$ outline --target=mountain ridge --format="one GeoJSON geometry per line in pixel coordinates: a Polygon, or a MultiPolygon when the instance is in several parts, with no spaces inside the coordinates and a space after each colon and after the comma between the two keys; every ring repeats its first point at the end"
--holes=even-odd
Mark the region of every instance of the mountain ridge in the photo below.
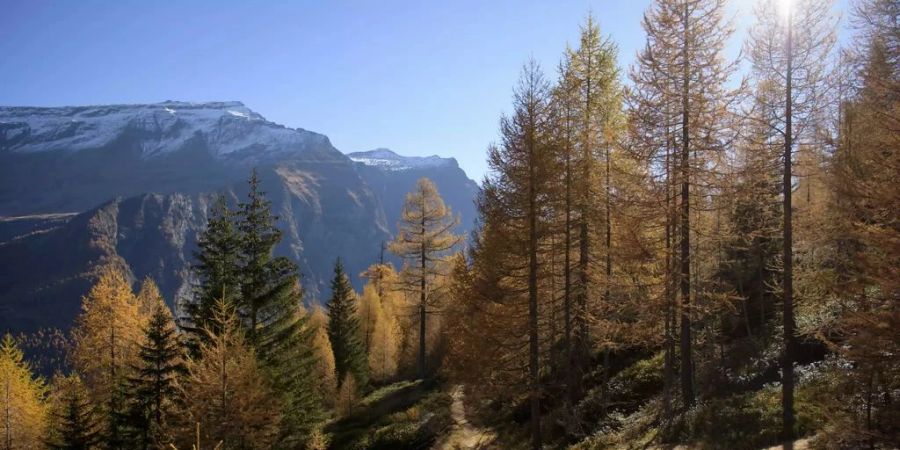
{"type": "MultiPolygon", "coordinates": [[[[298,262],[310,302],[326,298],[334,258],[341,257],[358,288],[362,281],[356,276],[379,257],[382,242],[391,238],[404,196],[423,175],[436,181],[453,209],[469,211],[477,188],[451,158],[433,157],[441,164],[425,164],[399,171],[364,165],[335,149],[326,135],[271,123],[239,102],[168,102],[152,104],[79,107],[0,107],[0,264],[21,263],[0,279],[0,311],[16,308],[15,317],[28,328],[69,323],[100,264],[115,263],[137,281],[145,275],[160,279],[161,290],[174,308],[190,297],[190,271],[197,235],[205,224],[206,210],[213,196],[224,193],[234,207],[246,193],[246,181],[252,169],[256,168],[285,238],[275,251],[298,262]],[[69,266],[57,267],[54,256],[69,266]],[[70,125],[73,116],[82,124],[70,125]]],[[[16,327],[10,314],[0,314],[0,330],[16,327]]]]}

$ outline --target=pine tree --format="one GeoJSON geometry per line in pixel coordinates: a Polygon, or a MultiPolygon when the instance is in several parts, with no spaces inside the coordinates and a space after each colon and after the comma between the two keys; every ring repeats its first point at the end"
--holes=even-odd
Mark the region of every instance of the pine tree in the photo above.
{"type": "Polygon", "coordinates": [[[357,307],[357,296],[345,272],[339,257],[334,266],[334,276],[331,283],[332,295],[327,304],[328,314],[328,334],[334,354],[335,367],[339,388],[348,374],[353,374],[356,387],[361,388],[367,384],[367,358],[362,344],[360,340],[360,328],[357,307]]]}
{"type": "Polygon", "coordinates": [[[52,386],[50,424],[50,432],[46,443],[49,448],[56,450],[89,450],[97,448],[101,442],[101,426],[95,412],[95,408],[81,379],[76,373],[66,376],[57,376],[53,381],[52,386]]]}
{"type": "Polygon", "coordinates": [[[6,334],[0,342],[0,416],[0,435],[4,449],[28,450],[42,448],[42,437],[45,431],[47,415],[44,399],[46,387],[42,379],[32,375],[31,369],[11,335],[6,334]]]}
{"type": "MultiPolygon", "coordinates": [[[[198,262],[192,267],[199,284],[194,289],[193,301],[184,306],[188,316],[182,325],[196,339],[204,335],[203,330],[209,327],[215,303],[224,296],[230,303],[237,305],[241,292],[242,275],[240,260],[241,240],[235,223],[236,215],[228,206],[226,196],[220,195],[215,198],[206,227],[198,237],[198,251],[193,255],[198,262]]],[[[197,343],[192,344],[195,348],[197,343]]]]}
{"type": "Polygon", "coordinates": [[[200,357],[190,357],[186,363],[186,378],[180,393],[185,402],[184,419],[186,426],[182,433],[182,441],[192,442],[196,423],[200,426],[202,442],[221,442],[225,449],[267,449],[276,446],[281,418],[281,407],[278,396],[274,392],[252,347],[246,342],[232,306],[220,300],[214,308],[212,321],[200,349],[200,357]]]}
{"type": "MultiPolygon", "coordinates": [[[[306,315],[302,309],[303,293],[296,264],[285,257],[274,255],[274,250],[283,235],[276,225],[277,217],[271,213],[271,204],[261,189],[259,175],[255,169],[250,176],[248,198],[239,204],[237,211],[229,210],[224,196],[217,197],[206,229],[200,238],[195,271],[200,282],[195,292],[195,300],[187,306],[189,322],[185,328],[201,340],[215,323],[213,316],[214,305],[222,299],[234,306],[248,340],[254,348],[277,392],[283,396],[281,404],[285,410],[282,416],[280,445],[286,448],[298,447],[321,417],[320,400],[314,388],[315,357],[312,340],[313,332],[306,322],[306,315]]],[[[192,341],[191,345],[195,350],[199,344],[192,341]]]]}
{"type": "Polygon", "coordinates": [[[419,331],[417,363],[419,377],[424,379],[427,375],[426,354],[427,318],[433,311],[441,294],[435,288],[434,279],[444,273],[447,254],[460,240],[452,231],[459,221],[444,203],[434,183],[426,178],[419,179],[414,190],[407,194],[398,227],[398,235],[389,245],[390,251],[406,260],[403,270],[404,289],[418,297],[417,311],[419,331]]]}
{"type": "MultiPolygon", "coordinates": [[[[127,393],[129,429],[134,447],[145,449],[163,447],[172,441],[172,429],[179,400],[178,396],[177,379],[184,371],[182,346],[172,314],[156,290],[155,305],[152,310],[149,322],[143,330],[144,336],[139,348],[139,359],[132,369],[133,374],[129,377],[127,393]]],[[[151,282],[145,282],[145,286],[156,286],[151,282]]],[[[149,292],[154,292],[154,288],[148,288],[149,292]]]]}

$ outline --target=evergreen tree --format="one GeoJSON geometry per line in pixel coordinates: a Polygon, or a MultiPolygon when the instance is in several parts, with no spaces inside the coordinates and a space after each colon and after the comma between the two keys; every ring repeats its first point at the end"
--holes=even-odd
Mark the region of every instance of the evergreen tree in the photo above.
{"type": "MultiPolygon", "coordinates": [[[[235,213],[229,209],[225,195],[220,195],[215,198],[206,227],[198,237],[198,250],[194,255],[197,262],[192,268],[199,283],[194,289],[193,301],[187,304],[185,308],[188,316],[182,326],[196,338],[204,336],[203,330],[208,327],[212,318],[212,313],[215,303],[224,296],[228,302],[236,305],[240,298],[242,277],[240,259],[241,240],[235,222],[235,213]]],[[[191,344],[196,348],[196,343],[191,344]]]]}
{"type": "Polygon", "coordinates": [[[128,417],[133,446],[140,449],[159,448],[172,442],[171,428],[174,421],[178,400],[177,377],[184,372],[183,359],[183,350],[171,312],[157,292],[157,298],[148,323],[144,330],[144,337],[140,345],[138,362],[133,366],[127,385],[128,417]]]}
{"type": "Polygon", "coordinates": [[[46,388],[42,379],[34,376],[28,363],[24,360],[22,352],[11,335],[6,334],[0,342],[0,435],[2,448],[12,450],[29,450],[42,448],[41,441],[45,428],[47,412],[44,403],[46,388]]]}
{"type": "Polygon", "coordinates": [[[328,334],[334,354],[336,372],[339,386],[348,374],[352,374],[357,387],[361,388],[366,385],[368,379],[366,355],[360,339],[360,328],[357,307],[357,296],[344,269],[339,257],[334,266],[334,276],[331,283],[332,295],[327,304],[328,312],[328,334]]]}
{"type": "Polygon", "coordinates": [[[52,383],[53,387],[50,421],[50,432],[46,443],[49,448],[56,450],[87,450],[96,449],[101,441],[101,428],[92,403],[85,387],[77,373],[66,376],[57,376],[52,383]]]}
{"type": "Polygon", "coordinates": [[[212,320],[200,349],[200,356],[188,358],[186,365],[186,378],[181,387],[181,395],[185,402],[184,419],[185,426],[181,440],[191,442],[198,423],[203,442],[221,443],[223,449],[262,449],[275,448],[281,419],[281,406],[278,398],[266,376],[253,348],[247,344],[232,306],[221,300],[214,307],[212,320]]]}
{"type": "Polygon", "coordinates": [[[283,236],[275,224],[278,218],[271,213],[271,204],[261,189],[258,173],[254,170],[249,181],[249,191],[246,201],[239,203],[239,211],[230,211],[223,196],[216,200],[207,228],[200,239],[200,250],[196,256],[199,261],[195,268],[199,281],[195,301],[187,306],[191,324],[186,328],[201,339],[216,322],[212,320],[214,305],[222,300],[234,306],[247,339],[254,348],[277,392],[284,395],[281,404],[285,408],[280,429],[282,446],[292,448],[297,446],[321,418],[320,401],[314,387],[315,355],[313,349],[313,332],[307,324],[301,305],[303,294],[296,265],[287,258],[272,254],[283,236]]]}

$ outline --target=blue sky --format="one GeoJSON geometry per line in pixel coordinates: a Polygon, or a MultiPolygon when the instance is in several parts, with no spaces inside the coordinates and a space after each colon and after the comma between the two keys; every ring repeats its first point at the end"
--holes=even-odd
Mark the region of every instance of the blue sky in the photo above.
{"type": "MultiPolygon", "coordinates": [[[[249,2],[225,1],[92,1],[0,0],[0,105],[47,106],[171,101],[239,100],[271,121],[325,133],[342,152],[388,147],[402,154],[454,156],[471,177],[480,180],[485,170],[485,147],[496,139],[499,115],[510,110],[511,91],[523,63],[530,57],[537,59],[551,76],[567,42],[576,42],[580,25],[591,10],[605,33],[611,35],[620,47],[620,65],[625,69],[644,40],[639,21],[650,0],[440,1],[293,1],[249,2]]],[[[740,25],[747,22],[754,0],[731,0],[730,8],[740,25]]],[[[738,50],[741,36],[736,37],[732,51],[738,50]]],[[[838,9],[843,8],[847,0],[838,0],[838,9]]]]}

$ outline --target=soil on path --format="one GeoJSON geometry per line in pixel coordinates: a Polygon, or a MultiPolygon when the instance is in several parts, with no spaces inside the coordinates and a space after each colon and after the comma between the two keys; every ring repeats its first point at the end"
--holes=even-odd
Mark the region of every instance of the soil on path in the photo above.
{"type": "Polygon", "coordinates": [[[494,440],[495,436],[491,431],[477,428],[470,423],[466,418],[464,398],[465,394],[462,385],[454,386],[451,396],[453,400],[451,407],[451,416],[454,422],[448,434],[441,439],[433,446],[433,450],[466,450],[485,449],[494,440]]]}

